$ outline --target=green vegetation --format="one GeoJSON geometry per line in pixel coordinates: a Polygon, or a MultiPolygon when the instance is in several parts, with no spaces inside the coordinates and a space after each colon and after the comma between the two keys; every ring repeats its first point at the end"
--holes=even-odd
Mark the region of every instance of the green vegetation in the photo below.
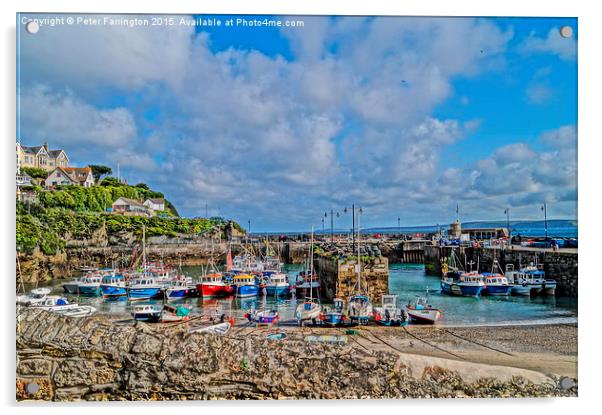
{"type": "MultiPolygon", "coordinates": [[[[180,218],[172,204],[166,200],[166,217],[145,217],[129,216],[107,213],[104,206],[111,207],[112,203],[120,197],[142,200],[149,198],[163,198],[163,194],[149,189],[147,185],[141,184],[134,186],[125,185],[112,178],[105,178],[100,186],[86,188],[79,186],[62,186],[54,192],[46,191],[37,185],[30,188],[36,192],[38,203],[27,204],[17,201],[16,212],[16,244],[19,251],[31,253],[37,246],[44,254],[50,255],[62,251],[69,240],[89,240],[99,235],[116,236],[125,236],[133,234],[140,238],[142,233],[142,225],[146,227],[146,236],[159,236],[200,235],[214,231],[224,232],[229,222],[222,218],[180,218]]],[[[235,228],[241,230],[240,224],[233,222],[235,228]]]]}
{"type": "MultiPolygon", "coordinates": [[[[111,177],[103,179],[101,186],[95,186],[88,188],[70,185],[68,186],[58,186],[56,191],[51,192],[45,191],[40,188],[36,191],[40,205],[45,208],[62,208],[79,212],[102,212],[111,207],[112,203],[121,197],[125,197],[143,202],[145,200],[149,198],[164,198],[163,193],[155,191],[149,189],[147,185],[139,184],[135,186],[130,186],[122,183],[111,177]]],[[[170,203],[166,202],[166,214],[169,216],[178,216],[177,212],[170,203]]]]}
{"type": "Polygon", "coordinates": [[[40,179],[45,179],[49,176],[49,172],[45,170],[40,168],[27,167],[23,167],[22,166],[21,171],[29,175],[30,177],[40,179]]]}

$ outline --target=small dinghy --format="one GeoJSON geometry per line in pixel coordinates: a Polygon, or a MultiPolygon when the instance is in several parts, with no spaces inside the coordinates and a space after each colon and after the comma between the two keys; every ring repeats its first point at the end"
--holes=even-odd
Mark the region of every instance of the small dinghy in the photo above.
{"type": "Polygon", "coordinates": [[[280,332],[276,333],[271,333],[266,335],[266,338],[269,340],[275,340],[279,341],[286,340],[288,336],[283,332],[280,332]]]}
{"type": "Polygon", "coordinates": [[[231,326],[231,322],[220,323],[215,325],[207,326],[195,327],[188,330],[189,333],[201,333],[226,334],[230,330],[231,326]]]}
{"type": "Polygon", "coordinates": [[[251,322],[253,322],[257,325],[272,325],[276,324],[279,319],[279,314],[277,310],[271,309],[273,310],[266,310],[255,312],[245,313],[245,317],[251,322]]]}
{"type": "Polygon", "coordinates": [[[96,312],[96,308],[88,305],[77,305],[79,306],[67,309],[50,310],[58,314],[70,317],[84,317],[89,316],[96,312]]]}

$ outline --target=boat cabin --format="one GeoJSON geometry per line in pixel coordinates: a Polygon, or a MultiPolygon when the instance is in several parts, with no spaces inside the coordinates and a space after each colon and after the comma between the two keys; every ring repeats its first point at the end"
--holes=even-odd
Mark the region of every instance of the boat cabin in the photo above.
{"type": "Polygon", "coordinates": [[[385,309],[394,309],[398,307],[396,307],[397,301],[397,295],[389,294],[383,294],[382,297],[382,308],[385,309]]]}
{"type": "Polygon", "coordinates": [[[239,286],[244,285],[255,285],[256,281],[256,280],[255,276],[251,275],[237,275],[233,277],[234,283],[235,284],[239,286]]]}

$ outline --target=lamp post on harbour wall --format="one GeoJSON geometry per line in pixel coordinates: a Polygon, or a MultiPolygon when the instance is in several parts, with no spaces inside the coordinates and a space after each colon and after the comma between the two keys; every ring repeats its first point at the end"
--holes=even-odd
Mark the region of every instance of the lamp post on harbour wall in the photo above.
{"type": "MultiPolygon", "coordinates": [[[[352,218],[352,246],[356,245],[355,244],[355,226],[356,220],[355,222],[356,217],[356,213],[357,211],[358,215],[363,212],[362,208],[360,207],[356,207],[353,203],[351,208],[352,218]]],[[[348,208],[345,207],[343,211],[344,213],[348,213],[348,208]]]]}
{"type": "Polygon", "coordinates": [[[541,207],[541,209],[544,213],[544,225],[545,237],[547,241],[548,235],[547,214],[547,205],[545,201],[541,207]]]}
{"type": "Polygon", "coordinates": [[[400,217],[397,218],[398,226],[398,233],[402,233],[400,231],[400,217]]]}
{"type": "MultiPolygon", "coordinates": [[[[332,210],[331,208],[330,215],[331,225],[330,229],[331,233],[331,242],[334,242],[334,216],[336,213],[336,217],[337,217],[341,216],[339,212],[334,212],[333,208],[332,210]]],[[[326,212],[325,211],[324,218],[327,218],[329,214],[330,213],[326,212]]]]}
{"type": "Polygon", "coordinates": [[[321,218],[322,224],[322,234],[326,233],[325,232],[325,218],[323,217],[321,218]]]}

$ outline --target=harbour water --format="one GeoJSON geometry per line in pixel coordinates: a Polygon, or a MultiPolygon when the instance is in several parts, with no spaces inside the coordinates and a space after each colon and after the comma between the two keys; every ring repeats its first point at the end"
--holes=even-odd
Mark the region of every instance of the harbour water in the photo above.
{"type": "MultiPolygon", "coordinates": [[[[389,292],[397,294],[401,306],[417,295],[424,295],[428,287],[430,301],[433,306],[443,309],[444,316],[440,324],[449,326],[576,323],[577,319],[577,302],[576,298],[543,296],[533,297],[484,297],[479,298],[448,296],[440,292],[439,277],[427,275],[422,264],[391,264],[389,271],[389,292]]],[[[282,322],[293,320],[297,299],[289,298],[277,299],[260,296],[252,298],[238,298],[214,299],[192,298],[177,301],[192,308],[192,313],[202,313],[218,316],[231,314],[237,318],[243,318],[246,311],[253,309],[278,309],[282,322]]],[[[67,295],[69,300],[94,306],[98,312],[128,318],[131,305],[126,298],[115,300],[104,300],[99,297],[90,297],[67,295]]],[[[203,272],[202,268],[190,266],[181,268],[185,274],[196,280],[203,272]]],[[[301,269],[302,265],[287,265],[285,269],[293,282],[301,269]]],[[[55,293],[62,293],[61,285],[65,280],[52,282],[55,293]]],[[[150,301],[160,303],[159,299],[150,301]]]]}

